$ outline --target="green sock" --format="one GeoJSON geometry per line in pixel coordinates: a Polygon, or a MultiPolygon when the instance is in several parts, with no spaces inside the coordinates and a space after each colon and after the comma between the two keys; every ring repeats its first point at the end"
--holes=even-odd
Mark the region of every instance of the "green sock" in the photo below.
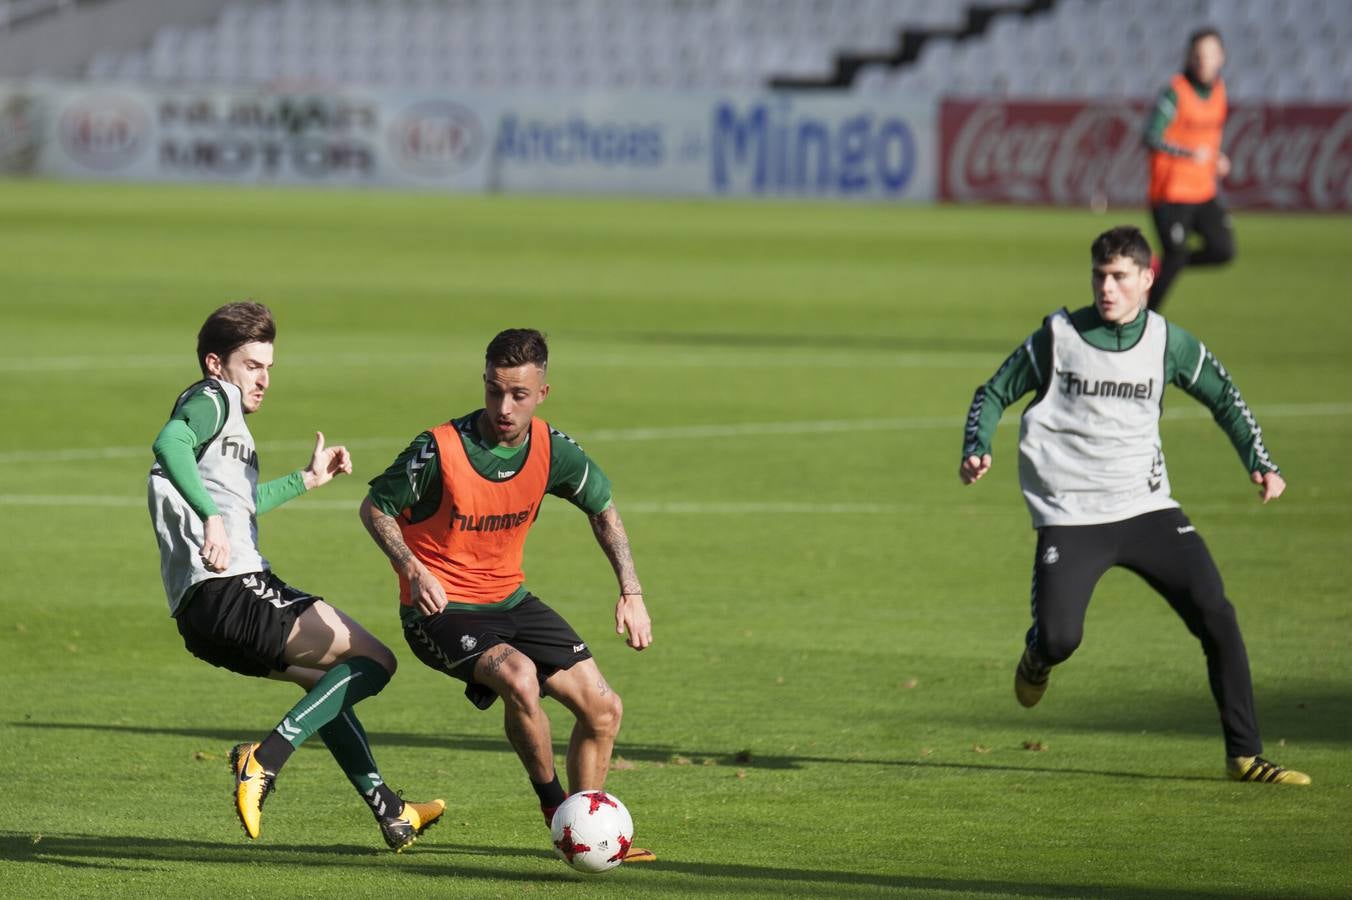
{"type": "Polygon", "coordinates": [[[293,747],[299,747],[307,738],[339,716],[343,709],[379,692],[390,680],[389,671],[367,657],[355,657],[336,664],[324,676],[289,712],[274,730],[293,747]]]}
{"type": "Polygon", "coordinates": [[[343,772],[377,818],[391,817],[399,814],[403,801],[384,783],[370,749],[364,729],[351,707],[344,707],[338,716],[319,729],[319,735],[343,772]]]}

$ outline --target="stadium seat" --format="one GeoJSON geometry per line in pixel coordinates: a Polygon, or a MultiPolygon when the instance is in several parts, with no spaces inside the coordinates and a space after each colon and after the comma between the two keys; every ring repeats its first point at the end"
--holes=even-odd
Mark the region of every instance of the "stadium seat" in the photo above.
{"type": "Polygon", "coordinates": [[[731,89],[764,87],[776,78],[828,79],[839,56],[853,54],[899,55],[903,30],[929,30],[933,35],[912,64],[872,64],[858,69],[855,89],[934,95],[957,89],[1045,97],[1097,94],[1150,97],[1182,61],[1181,36],[1207,23],[1221,23],[1231,62],[1226,74],[1235,96],[1346,100],[1352,57],[1342,49],[1352,40],[1352,3],[1341,0],[1139,0],[1128,13],[1108,0],[1063,0],[1032,16],[997,10],[985,31],[955,39],[973,4],[948,0],[365,0],[237,0],[223,6],[214,24],[192,28],[165,26],[135,53],[94,52],[84,69],[90,78],[123,77],[171,83],[185,80],[248,84],[300,76],[320,83],[359,79],[393,88],[442,89],[490,88],[731,89]]]}

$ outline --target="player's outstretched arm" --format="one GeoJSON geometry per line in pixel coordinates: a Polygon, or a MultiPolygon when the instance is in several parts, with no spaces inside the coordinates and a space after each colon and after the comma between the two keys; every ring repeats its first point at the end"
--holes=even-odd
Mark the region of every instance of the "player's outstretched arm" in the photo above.
{"type": "Polygon", "coordinates": [[[416,609],[424,615],[436,615],[446,606],[447,600],[444,589],[441,584],[416,557],[404,541],[396,520],[373,504],[369,496],[362,501],[359,513],[361,520],[374,541],[391,561],[396,569],[409,581],[411,598],[416,609]]]}
{"type": "Polygon", "coordinates": [[[353,469],[350,453],[345,446],[325,447],[325,439],[322,432],[316,431],[316,444],[309,464],[301,473],[307,490],[311,490],[327,483],[339,474],[350,474],[353,469]]]}
{"type": "Polygon", "coordinates": [[[965,485],[969,485],[981,479],[992,466],[992,456],[988,453],[981,456],[972,455],[965,458],[960,465],[959,474],[961,482],[965,485]]]}
{"type": "Polygon", "coordinates": [[[1287,486],[1283,478],[1277,471],[1253,471],[1250,476],[1253,483],[1260,486],[1259,497],[1264,504],[1281,496],[1287,486]]]}
{"type": "Polygon", "coordinates": [[[1229,373],[1219,359],[1194,336],[1175,324],[1169,322],[1169,341],[1170,353],[1166,363],[1166,372],[1171,381],[1210,410],[1214,420],[1226,434],[1250,475],[1252,483],[1260,486],[1259,496],[1263,504],[1277,498],[1285,491],[1285,482],[1266,445],[1263,430],[1229,373]]]}
{"type": "Polygon", "coordinates": [[[339,474],[349,474],[353,469],[350,455],[345,447],[339,446],[325,448],[323,432],[316,432],[316,445],[308,465],[285,476],[258,484],[256,492],[256,508],[259,516],[317,487],[327,483],[339,474]]]}
{"type": "Polygon", "coordinates": [[[643,650],[652,643],[652,626],[644,601],[642,589],[635,568],[627,534],[617,509],[613,501],[604,511],[588,517],[598,543],[611,563],[619,584],[620,595],[616,608],[616,633],[627,636],[627,644],[636,650],[643,650]]]}
{"type": "Polygon", "coordinates": [[[1009,355],[989,380],[976,389],[967,415],[959,473],[960,480],[965,486],[974,483],[985,475],[992,463],[991,449],[996,428],[1005,409],[1024,395],[1038,389],[1042,381],[1042,372],[1050,370],[1050,327],[1044,324],[1009,355]]]}

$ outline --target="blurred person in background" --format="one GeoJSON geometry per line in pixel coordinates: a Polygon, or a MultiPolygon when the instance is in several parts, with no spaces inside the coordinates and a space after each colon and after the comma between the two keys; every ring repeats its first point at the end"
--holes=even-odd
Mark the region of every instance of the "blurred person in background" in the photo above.
{"type": "Polygon", "coordinates": [[[1229,173],[1230,161],[1221,150],[1227,107],[1226,89],[1220,74],[1226,54],[1218,31],[1206,27],[1190,35],[1185,66],[1162,91],[1151,114],[1144,137],[1150,159],[1148,199],[1163,255],[1151,268],[1156,268],[1156,279],[1149,298],[1149,309],[1160,310],[1175,278],[1185,266],[1214,266],[1229,262],[1236,253],[1230,216],[1217,197],[1218,182],[1229,173]],[[1194,250],[1188,247],[1190,234],[1199,234],[1202,244],[1194,250]]]}

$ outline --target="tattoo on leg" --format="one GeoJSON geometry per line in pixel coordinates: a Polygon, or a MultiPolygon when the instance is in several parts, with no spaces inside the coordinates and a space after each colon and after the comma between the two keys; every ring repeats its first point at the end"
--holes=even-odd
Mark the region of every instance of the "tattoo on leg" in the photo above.
{"type": "Polygon", "coordinates": [[[597,684],[600,696],[606,696],[610,691],[608,684],[604,678],[599,678],[597,684]]]}
{"type": "Polygon", "coordinates": [[[514,647],[507,646],[503,651],[495,656],[491,656],[487,659],[485,667],[485,673],[489,675],[496,675],[503,664],[509,657],[518,652],[514,647]]]}

